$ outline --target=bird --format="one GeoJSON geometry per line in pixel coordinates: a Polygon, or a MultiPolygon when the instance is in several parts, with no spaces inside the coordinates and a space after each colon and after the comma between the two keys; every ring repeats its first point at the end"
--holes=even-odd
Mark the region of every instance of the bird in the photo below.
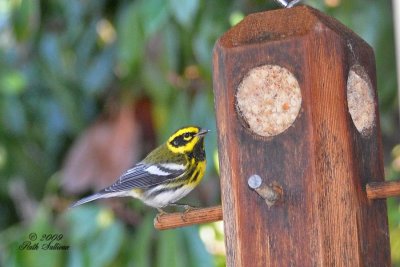
{"type": "Polygon", "coordinates": [[[176,202],[184,197],[194,189],[199,184],[203,177],[206,169],[206,155],[204,145],[204,139],[209,130],[201,128],[197,126],[186,126],[177,130],[170,136],[166,142],[153,150],[142,160],[126,171],[111,185],[92,195],[83,198],[77,201],[70,206],[72,208],[94,200],[115,197],[132,197],[140,200],[145,204],[156,209],[162,214],[168,213],[163,208],[170,206],[184,207],[186,212],[193,208],[192,206],[178,203],[176,202]]]}

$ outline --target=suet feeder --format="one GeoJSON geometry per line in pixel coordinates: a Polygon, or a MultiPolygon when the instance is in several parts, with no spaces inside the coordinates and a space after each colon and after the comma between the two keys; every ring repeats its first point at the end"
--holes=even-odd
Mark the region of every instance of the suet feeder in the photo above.
{"type": "MultiPolygon", "coordinates": [[[[213,58],[213,73],[221,178],[222,209],[225,231],[225,242],[227,250],[227,266],[390,266],[390,250],[386,204],[386,197],[400,194],[400,182],[384,182],[383,158],[377,99],[375,63],[373,50],[367,43],[338,21],[308,6],[290,8],[252,14],[228,31],[216,42],[213,58]]],[[[215,217],[221,218],[220,210],[217,206],[207,211],[215,217]]],[[[161,228],[169,223],[167,217],[157,224],[161,228]]]]}

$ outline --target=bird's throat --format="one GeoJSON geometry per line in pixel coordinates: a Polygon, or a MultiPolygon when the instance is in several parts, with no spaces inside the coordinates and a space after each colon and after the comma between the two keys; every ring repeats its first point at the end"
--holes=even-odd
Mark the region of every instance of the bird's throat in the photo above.
{"type": "Polygon", "coordinates": [[[206,156],[205,154],[204,143],[204,138],[201,138],[196,144],[194,147],[194,148],[189,154],[188,152],[188,157],[190,158],[194,158],[199,161],[204,161],[206,156]]]}

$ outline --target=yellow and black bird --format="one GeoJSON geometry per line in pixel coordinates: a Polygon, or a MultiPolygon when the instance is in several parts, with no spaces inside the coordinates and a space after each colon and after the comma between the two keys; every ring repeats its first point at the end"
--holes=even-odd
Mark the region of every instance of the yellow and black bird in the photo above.
{"type": "Polygon", "coordinates": [[[185,196],[197,186],[203,177],[206,169],[206,156],[204,146],[204,137],[210,131],[194,126],[182,127],[170,136],[167,142],[158,147],[148,154],[144,159],[122,174],[115,183],[97,193],[82,199],[74,203],[71,207],[75,207],[82,204],[98,199],[114,197],[122,197],[129,196],[139,199],[149,206],[156,208],[162,213],[164,213],[163,208],[170,205],[179,206],[184,206],[186,210],[191,206],[175,203],[185,196]]]}

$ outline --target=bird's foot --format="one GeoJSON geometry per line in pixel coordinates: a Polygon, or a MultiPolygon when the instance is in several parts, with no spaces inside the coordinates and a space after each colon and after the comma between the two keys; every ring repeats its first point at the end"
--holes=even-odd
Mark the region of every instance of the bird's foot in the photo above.
{"type": "Polygon", "coordinates": [[[198,209],[198,207],[196,207],[188,205],[184,205],[184,209],[185,209],[183,213],[185,214],[191,211],[198,209]]]}
{"type": "Polygon", "coordinates": [[[157,222],[161,223],[160,222],[160,219],[159,221],[160,217],[161,217],[167,214],[168,214],[168,213],[160,208],[157,208],[158,212],[159,212],[156,217],[157,222]]]}
{"type": "Polygon", "coordinates": [[[188,212],[189,214],[189,212],[197,209],[199,208],[188,205],[183,205],[184,209],[184,210],[181,214],[181,219],[184,221],[186,221],[186,216],[188,212]]]}

